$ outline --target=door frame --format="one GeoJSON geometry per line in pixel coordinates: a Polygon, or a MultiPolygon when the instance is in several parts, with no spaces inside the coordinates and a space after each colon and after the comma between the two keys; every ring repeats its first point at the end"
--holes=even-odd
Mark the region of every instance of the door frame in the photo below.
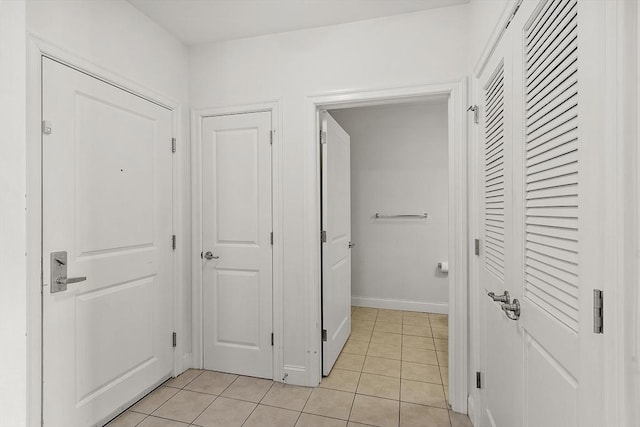
{"type": "Polygon", "coordinates": [[[283,283],[283,209],[282,196],[283,192],[282,173],[282,134],[281,100],[275,100],[235,106],[226,106],[196,109],[191,109],[191,143],[192,251],[192,333],[193,367],[202,370],[204,361],[203,308],[203,279],[201,258],[197,255],[203,251],[202,240],[202,138],[201,131],[203,118],[214,116],[267,112],[271,113],[273,135],[272,148],[272,225],[273,229],[272,276],[272,316],[274,338],[273,347],[273,380],[287,382],[284,373],[284,364],[283,283]]]}
{"type": "MultiPolygon", "coordinates": [[[[188,146],[181,122],[183,107],[178,100],[149,89],[40,37],[29,32],[27,40],[27,137],[26,141],[27,183],[26,205],[27,231],[27,287],[26,291],[28,312],[27,319],[27,426],[34,427],[42,425],[43,403],[43,347],[42,342],[43,336],[42,257],[42,149],[41,115],[42,97],[42,59],[46,57],[169,110],[172,115],[172,130],[180,148],[188,146]]],[[[183,258],[186,247],[179,245],[172,255],[172,312],[174,330],[184,330],[181,324],[182,295],[185,287],[183,258]]],[[[172,228],[177,235],[183,227],[184,214],[181,208],[182,190],[184,184],[182,164],[187,150],[179,149],[173,156],[172,228]]],[[[187,350],[179,339],[173,355],[173,377],[187,368],[190,361],[177,357],[187,350]]],[[[121,408],[114,408],[113,417],[153,389],[156,385],[140,393],[138,397],[121,408]]]]}
{"type": "MultiPolygon", "coordinates": [[[[610,208],[606,210],[606,257],[597,261],[595,265],[602,266],[600,271],[610,279],[601,283],[604,294],[605,333],[603,337],[603,353],[604,365],[601,370],[604,386],[603,418],[607,425],[625,426],[630,424],[625,418],[629,403],[625,398],[625,361],[626,353],[624,334],[629,327],[624,320],[626,297],[624,290],[626,276],[619,271],[624,271],[624,260],[633,259],[635,252],[633,248],[625,247],[625,215],[633,215],[626,203],[638,202],[634,187],[640,182],[637,174],[639,154],[635,159],[627,161],[630,154],[636,153],[636,138],[625,134],[623,114],[634,113],[633,108],[623,102],[628,93],[627,83],[621,76],[628,65],[624,63],[624,37],[626,4],[629,0],[605,1],[602,6],[605,38],[602,43],[606,46],[605,88],[607,106],[603,132],[606,136],[607,150],[602,150],[603,179],[599,189],[600,193],[606,195],[605,202],[610,208]],[[636,174],[636,182],[628,181],[620,170],[636,174]]],[[[479,78],[511,19],[523,0],[507,0],[499,18],[473,69],[470,84],[470,104],[479,104],[482,99],[482,87],[479,82],[479,78]]],[[[479,267],[479,258],[471,255],[469,280],[470,352],[470,370],[480,372],[480,298],[487,298],[480,294],[479,267]]],[[[470,156],[469,167],[471,185],[469,194],[470,236],[479,236],[481,228],[478,217],[479,194],[477,190],[481,180],[478,164],[482,152],[479,146],[481,128],[471,125],[469,131],[470,156]]],[[[479,389],[471,388],[469,396],[469,416],[475,426],[481,424],[482,395],[479,389]]],[[[636,31],[640,20],[640,9],[638,7],[635,26],[636,31]]],[[[636,234],[634,245],[640,240],[640,234],[636,234]]]]}
{"type": "Polygon", "coordinates": [[[450,345],[449,360],[449,401],[455,412],[467,413],[468,373],[468,325],[467,317],[468,277],[468,259],[471,247],[467,232],[468,214],[467,208],[468,184],[467,161],[468,157],[466,112],[467,84],[466,79],[454,81],[407,87],[331,92],[307,96],[305,100],[305,188],[304,210],[305,226],[304,234],[306,283],[308,295],[305,323],[308,329],[307,338],[307,384],[319,384],[322,370],[321,325],[321,252],[320,227],[321,221],[320,184],[321,180],[319,142],[320,110],[351,107],[389,104],[441,95],[448,96],[449,196],[449,324],[449,341],[450,345]]]}

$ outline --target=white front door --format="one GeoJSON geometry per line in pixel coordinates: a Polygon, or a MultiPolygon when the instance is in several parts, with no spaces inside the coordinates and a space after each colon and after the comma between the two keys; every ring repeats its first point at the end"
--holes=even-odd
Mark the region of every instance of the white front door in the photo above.
{"type": "Polygon", "coordinates": [[[49,59],[43,59],[42,84],[42,113],[51,130],[44,130],[42,139],[43,233],[43,418],[45,427],[80,427],[98,424],[171,375],[173,367],[172,329],[173,321],[172,251],[171,246],[172,224],[172,115],[169,110],[49,59]]]}
{"type": "Polygon", "coordinates": [[[253,113],[207,117],[202,120],[202,178],[203,282],[204,368],[206,369],[273,379],[272,314],[272,188],[270,132],[272,128],[270,112],[253,113]]]}
{"type": "MultiPolygon", "coordinates": [[[[520,317],[510,310],[492,320],[487,314],[485,326],[486,344],[484,358],[486,385],[483,407],[494,418],[484,417],[482,425],[546,427],[606,426],[604,418],[602,336],[594,330],[594,289],[601,289],[606,235],[602,217],[606,197],[602,190],[606,144],[604,136],[606,109],[604,86],[604,1],[580,2],[576,0],[524,1],[488,64],[503,61],[506,86],[503,118],[511,140],[511,150],[505,150],[505,164],[511,163],[511,186],[505,184],[505,218],[513,219],[504,235],[505,288],[510,290],[511,301],[519,300],[520,317]],[[502,347],[494,347],[496,334],[501,334],[502,347]],[[494,393],[505,399],[501,409],[494,393]],[[495,390],[496,384],[505,387],[506,391],[495,390]],[[510,322],[508,330],[499,325],[510,322]]],[[[491,252],[490,233],[485,231],[485,260],[491,252]]],[[[486,130],[490,127],[491,113],[487,108],[483,122],[486,130]]],[[[483,287],[490,282],[481,278],[483,287]]]]}
{"type": "Polygon", "coordinates": [[[323,231],[322,256],[322,277],[323,375],[328,375],[350,334],[351,328],[351,213],[350,186],[350,137],[326,111],[321,113],[322,136],[322,227],[323,231]]]}

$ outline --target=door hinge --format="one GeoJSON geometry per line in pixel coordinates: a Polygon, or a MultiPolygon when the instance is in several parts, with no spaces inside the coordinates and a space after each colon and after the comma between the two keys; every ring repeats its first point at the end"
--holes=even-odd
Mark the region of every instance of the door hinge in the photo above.
{"type": "Polygon", "coordinates": [[[172,153],[175,153],[177,148],[177,145],[176,138],[172,138],[171,141],[171,147],[172,153]]]}
{"type": "Polygon", "coordinates": [[[271,333],[271,346],[274,346],[274,333],[271,333]]]}
{"type": "Polygon", "coordinates": [[[593,332],[597,334],[603,334],[603,290],[594,289],[594,300],[593,304],[594,320],[593,332]]]}
{"type": "Polygon", "coordinates": [[[322,341],[325,342],[327,341],[327,331],[328,330],[324,329],[322,331],[322,341]]]}
{"type": "Polygon", "coordinates": [[[52,122],[48,121],[44,120],[46,121],[42,121],[42,133],[46,135],[50,135],[52,132],[52,122]]]}
{"type": "Polygon", "coordinates": [[[474,122],[475,124],[479,124],[479,109],[477,105],[473,105],[468,107],[467,111],[472,111],[474,115],[474,122]]]}
{"type": "Polygon", "coordinates": [[[273,231],[272,233],[271,231],[270,236],[270,244],[273,245],[274,241],[273,231]]]}
{"type": "Polygon", "coordinates": [[[178,333],[174,332],[172,334],[172,346],[175,348],[177,345],[177,334],[178,333]]]}
{"type": "Polygon", "coordinates": [[[270,145],[272,145],[273,144],[274,134],[275,131],[274,130],[270,130],[270,145]]]}
{"type": "Polygon", "coordinates": [[[481,389],[482,387],[481,374],[480,372],[476,372],[476,387],[477,389],[481,389]]]}
{"type": "Polygon", "coordinates": [[[176,235],[172,235],[171,244],[173,250],[176,250],[177,244],[177,240],[176,235]]]}
{"type": "Polygon", "coordinates": [[[326,231],[322,230],[320,234],[321,240],[322,243],[326,243],[327,239],[326,231]]]}
{"type": "Polygon", "coordinates": [[[478,256],[480,255],[480,240],[478,239],[474,239],[474,254],[478,256]]]}
{"type": "Polygon", "coordinates": [[[320,144],[326,144],[327,134],[327,132],[322,130],[320,130],[320,144]]]}

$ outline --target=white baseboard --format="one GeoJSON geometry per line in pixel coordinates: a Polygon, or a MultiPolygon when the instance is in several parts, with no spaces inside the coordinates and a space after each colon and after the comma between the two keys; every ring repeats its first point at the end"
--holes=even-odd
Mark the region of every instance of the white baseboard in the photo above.
{"type": "Polygon", "coordinates": [[[282,382],[289,384],[301,386],[310,386],[314,387],[318,384],[312,385],[307,383],[308,379],[307,371],[305,367],[302,366],[286,365],[284,367],[284,373],[286,374],[286,378],[283,380],[278,378],[274,378],[274,381],[278,382],[282,382]]]}
{"type": "Polygon", "coordinates": [[[352,296],[352,306],[400,310],[422,312],[426,312],[444,314],[448,314],[448,303],[433,303],[405,300],[387,299],[366,297],[352,296]]]}

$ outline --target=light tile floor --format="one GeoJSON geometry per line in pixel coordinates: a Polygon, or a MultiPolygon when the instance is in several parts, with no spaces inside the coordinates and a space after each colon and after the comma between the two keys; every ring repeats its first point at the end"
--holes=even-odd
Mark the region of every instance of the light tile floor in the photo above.
{"type": "Polygon", "coordinates": [[[168,381],[131,407],[108,425],[108,427],[178,427],[191,426],[214,427],[350,427],[363,426],[394,427],[472,427],[468,417],[451,412],[447,403],[448,383],[448,321],[446,315],[354,307],[352,311],[352,332],[330,375],[323,379],[319,387],[314,389],[283,384],[267,380],[209,371],[189,370],[176,378],[168,381]]]}

